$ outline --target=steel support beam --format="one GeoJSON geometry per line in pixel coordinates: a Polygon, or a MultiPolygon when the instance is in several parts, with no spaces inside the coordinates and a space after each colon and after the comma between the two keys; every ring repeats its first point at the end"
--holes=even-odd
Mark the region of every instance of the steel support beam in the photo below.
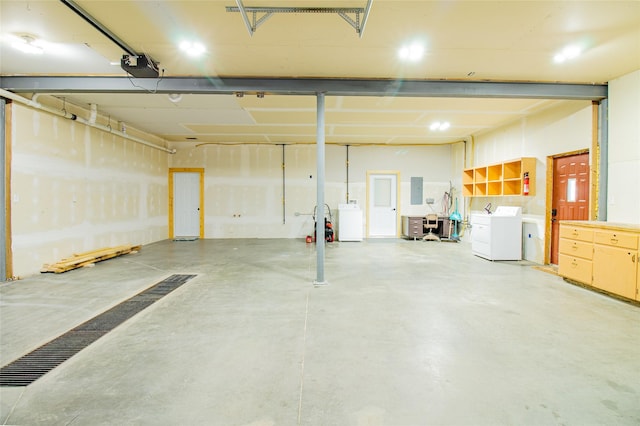
{"type": "Polygon", "coordinates": [[[159,80],[152,78],[136,78],[134,87],[129,77],[67,76],[0,76],[0,88],[17,93],[177,93],[208,94],[261,93],[284,95],[309,95],[314,96],[318,93],[323,93],[327,96],[379,96],[424,97],[489,98],[517,98],[583,100],[599,101],[607,97],[607,84],[536,83],[514,82],[473,82],[417,80],[352,79],[296,78],[249,78],[213,77],[165,77],[159,80]]]}
{"type": "Polygon", "coordinates": [[[325,216],[324,207],[325,203],[324,199],[325,181],[325,97],[324,93],[317,93],[317,139],[316,143],[317,155],[317,170],[316,174],[317,186],[317,201],[315,230],[316,238],[317,270],[316,280],[314,282],[315,285],[327,285],[324,275],[325,247],[325,216]]]}

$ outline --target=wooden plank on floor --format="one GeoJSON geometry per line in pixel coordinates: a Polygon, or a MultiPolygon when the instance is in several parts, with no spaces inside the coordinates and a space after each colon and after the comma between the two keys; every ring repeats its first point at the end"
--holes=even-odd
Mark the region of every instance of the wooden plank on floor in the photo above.
{"type": "Polygon", "coordinates": [[[46,264],[42,266],[41,273],[51,272],[56,273],[61,273],[78,268],[123,255],[138,251],[141,249],[141,245],[120,245],[122,246],[109,247],[76,254],[68,258],[65,258],[53,264],[46,264]]]}

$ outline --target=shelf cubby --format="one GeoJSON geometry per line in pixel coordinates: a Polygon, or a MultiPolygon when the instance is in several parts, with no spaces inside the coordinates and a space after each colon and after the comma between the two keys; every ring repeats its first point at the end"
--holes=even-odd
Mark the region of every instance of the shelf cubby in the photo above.
{"type": "Polygon", "coordinates": [[[491,181],[487,183],[487,195],[492,196],[497,196],[502,195],[502,189],[503,185],[502,181],[491,181]]]}
{"type": "Polygon", "coordinates": [[[512,161],[504,163],[504,180],[511,179],[518,179],[522,177],[522,160],[512,161]]]}
{"type": "Polygon", "coordinates": [[[463,171],[463,182],[462,180],[463,185],[473,184],[474,180],[474,169],[467,169],[463,171]]]}
{"type": "Polygon", "coordinates": [[[487,181],[487,168],[485,167],[474,168],[474,183],[482,183],[487,181]]]}
{"type": "Polygon", "coordinates": [[[495,164],[497,165],[488,166],[487,169],[487,177],[488,181],[501,181],[503,178],[503,165],[501,164],[495,164]]]}
{"type": "Polygon", "coordinates": [[[500,196],[519,196],[524,195],[524,174],[528,172],[529,180],[529,191],[527,195],[535,195],[535,182],[536,158],[521,158],[514,160],[480,167],[465,169],[462,176],[463,186],[463,196],[473,197],[500,196]]]}
{"type": "Polygon", "coordinates": [[[487,194],[487,186],[486,182],[481,182],[483,183],[475,183],[473,189],[474,187],[474,196],[486,196],[487,194]]]}
{"type": "Polygon", "coordinates": [[[521,179],[512,179],[508,180],[504,180],[504,186],[503,195],[520,195],[522,194],[521,189],[522,183],[521,179]]]}

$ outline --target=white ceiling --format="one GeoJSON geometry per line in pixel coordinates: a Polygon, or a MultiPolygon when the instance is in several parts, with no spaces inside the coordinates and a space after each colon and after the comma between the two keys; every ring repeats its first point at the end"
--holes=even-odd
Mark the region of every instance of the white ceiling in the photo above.
{"type": "MultiPolygon", "coordinates": [[[[374,0],[362,38],[345,20],[334,14],[274,14],[250,37],[239,12],[227,12],[224,7],[237,5],[234,1],[118,1],[83,0],[76,3],[127,44],[159,61],[165,76],[287,78],[313,77],[351,79],[416,79],[458,81],[496,81],[586,83],[603,83],[640,68],[640,1],[422,1],[374,0]],[[403,42],[422,41],[426,49],[422,61],[404,64],[396,55],[403,42]],[[201,41],[208,50],[201,59],[190,59],[177,48],[184,38],[201,41]],[[568,44],[580,44],[585,52],[573,61],[557,64],[552,58],[568,44]]],[[[173,104],[165,94],[60,93],[67,101],[84,105],[97,104],[100,112],[171,141],[181,142],[194,137],[200,142],[231,143],[311,143],[315,142],[316,100],[314,96],[246,95],[240,98],[232,95],[184,94],[181,101],[173,104]]],[[[328,96],[326,102],[327,143],[434,144],[455,142],[564,101],[537,99],[490,99],[328,96]],[[451,127],[442,133],[429,130],[430,123],[435,121],[450,121],[451,127]]],[[[0,75],[92,75],[125,75],[118,63],[124,51],[59,1],[28,1],[0,0],[0,75]],[[11,47],[9,36],[28,34],[50,42],[52,48],[42,55],[26,55],[11,47]]],[[[366,0],[342,2],[303,0],[293,2],[244,0],[244,6],[365,7],[366,0]]]]}

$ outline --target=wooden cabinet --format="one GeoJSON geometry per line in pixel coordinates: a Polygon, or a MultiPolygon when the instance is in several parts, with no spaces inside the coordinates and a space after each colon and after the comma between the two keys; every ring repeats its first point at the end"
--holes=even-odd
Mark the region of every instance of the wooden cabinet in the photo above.
{"type": "Polygon", "coordinates": [[[463,196],[473,197],[486,196],[505,196],[524,195],[524,174],[528,172],[529,180],[529,191],[528,195],[535,195],[535,186],[536,158],[521,158],[514,160],[487,166],[466,169],[463,171],[462,182],[462,188],[463,196]]]}
{"type": "Polygon", "coordinates": [[[586,284],[591,284],[592,279],[593,261],[593,229],[579,226],[564,226],[560,225],[560,232],[559,257],[559,274],[567,278],[586,284]]]}
{"type": "Polygon", "coordinates": [[[560,225],[559,266],[558,271],[561,276],[628,299],[640,301],[640,269],[638,257],[640,253],[640,226],[602,222],[562,221],[560,225]]]}
{"type": "Polygon", "coordinates": [[[592,286],[631,299],[638,300],[637,266],[638,244],[638,236],[630,233],[603,230],[595,232],[593,258],[594,258],[593,279],[592,286]]]}

